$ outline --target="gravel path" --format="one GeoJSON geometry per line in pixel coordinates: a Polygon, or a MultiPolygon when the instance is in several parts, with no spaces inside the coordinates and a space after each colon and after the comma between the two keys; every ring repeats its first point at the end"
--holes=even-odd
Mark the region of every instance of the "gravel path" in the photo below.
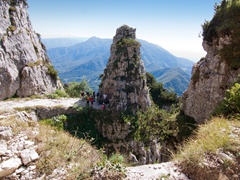
{"type": "MultiPolygon", "coordinates": [[[[50,107],[59,106],[69,107],[76,106],[80,106],[85,107],[86,105],[86,101],[83,101],[78,98],[62,98],[60,99],[19,99],[8,101],[0,101],[0,111],[7,111],[12,110],[15,108],[22,108],[27,107],[42,106],[50,107]]],[[[98,109],[100,109],[102,105],[98,105],[96,101],[95,103],[94,101],[93,108],[98,109]]]]}

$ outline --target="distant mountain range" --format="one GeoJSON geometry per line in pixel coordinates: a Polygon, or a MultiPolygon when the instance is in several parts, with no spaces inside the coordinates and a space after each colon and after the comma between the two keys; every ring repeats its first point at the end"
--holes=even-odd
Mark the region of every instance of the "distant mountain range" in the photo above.
{"type": "MultiPolygon", "coordinates": [[[[110,47],[112,43],[112,39],[104,39],[93,37],[86,40],[80,38],[78,39],[59,38],[55,39],[43,39],[43,42],[48,49],[47,53],[55,68],[56,68],[63,83],[74,81],[80,81],[84,79],[88,80],[91,87],[97,91],[100,81],[99,77],[103,72],[103,71],[106,66],[108,59],[110,55],[110,47]]],[[[141,44],[141,55],[147,72],[152,73],[158,82],[162,82],[166,88],[174,90],[178,95],[182,95],[182,94],[187,88],[188,84],[190,80],[191,70],[194,62],[184,58],[180,58],[173,55],[164,49],[157,45],[148,42],[143,40],[137,39],[141,44]]]]}
{"type": "Polygon", "coordinates": [[[72,46],[78,43],[84,42],[85,41],[90,38],[78,37],[80,38],[46,38],[42,39],[42,41],[47,48],[48,49],[62,47],[67,47],[72,46]]]}

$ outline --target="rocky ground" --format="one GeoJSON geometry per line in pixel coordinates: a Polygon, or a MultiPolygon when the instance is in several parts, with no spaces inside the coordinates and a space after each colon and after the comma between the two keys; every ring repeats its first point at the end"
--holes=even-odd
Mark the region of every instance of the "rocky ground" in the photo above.
{"type": "MultiPolygon", "coordinates": [[[[29,133],[24,128],[20,129],[18,134],[14,134],[12,128],[19,128],[13,126],[9,122],[11,118],[20,120],[29,124],[29,122],[37,123],[38,118],[36,114],[32,115],[23,111],[18,111],[18,108],[36,107],[38,106],[42,108],[42,113],[48,114],[49,109],[54,110],[63,108],[70,109],[77,106],[86,106],[86,102],[75,98],[66,99],[21,99],[5,101],[0,101],[0,179],[28,179],[36,176],[36,161],[38,160],[39,156],[36,151],[37,145],[33,141],[29,139],[29,133]],[[3,178],[7,176],[7,178],[3,178]]],[[[126,180],[151,180],[155,179],[164,180],[166,179],[171,180],[187,180],[189,179],[174,162],[166,162],[168,163],[155,164],[138,166],[128,167],[126,169],[126,180]]],[[[216,180],[229,180],[229,178],[220,171],[216,171],[216,180]]],[[[234,127],[232,136],[239,141],[240,133],[240,128],[234,127]]],[[[237,180],[240,176],[240,175],[233,171],[233,174],[229,175],[232,179],[237,180]]],[[[34,134],[38,133],[38,126],[33,126],[31,132],[34,134]]],[[[101,109],[101,106],[94,102],[93,108],[101,109]]],[[[231,156],[224,152],[222,160],[231,156]]],[[[49,179],[46,176],[42,178],[49,179]]],[[[211,164],[211,160],[210,162],[207,164],[211,164]]],[[[235,167],[237,170],[238,166],[235,167]]]]}
{"type": "MultiPolygon", "coordinates": [[[[36,167],[35,162],[39,157],[35,150],[36,148],[36,144],[29,140],[27,136],[27,132],[22,132],[18,135],[14,136],[10,127],[8,126],[0,126],[0,141],[1,139],[0,150],[1,161],[0,168],[0,177],[9,176],[4,179],[13,179],[15,178],[19,179],[21,173],[21,179],[27,179],[36,175],[35,171],[36,167]]],[[[86,107],[86,101],[83,101],[76,98],[72,98],[66,99],[23,99],[4,101],[0,101],[0,121],[4,121],[8,117],[14,113],[15,113],[17,108],[36,107],[38,106],[46,108],[63,107],[67,108],[79,106],[86,107]]],[[[181,173],[179,169],[175,164],[170,162],[171,163],[166,163],[158,164],[129,167],[126,168],[127,172],[127,176],[126,179],[128,180],[165,179],[188,179],[185,175],[181,173]]],[[[20,112],[16,115],[23,119],[28,117],[22,112],[20,112]]],[[[95,101],[93,108],[100,109],[102,105],[98,105],[95,101]]]]}
{"type": "Polygon", "coordinates": [[[154,164],[144,165],[140,166],[130,167],[127,168],[127,180],[158,180],[156,179],[163,180],[167,179],[170,180],[189,180],[189,179],[186,175],[182,173],[178,166],[177,166],[172,162],[166,162],[168,163],[154,164]]]}

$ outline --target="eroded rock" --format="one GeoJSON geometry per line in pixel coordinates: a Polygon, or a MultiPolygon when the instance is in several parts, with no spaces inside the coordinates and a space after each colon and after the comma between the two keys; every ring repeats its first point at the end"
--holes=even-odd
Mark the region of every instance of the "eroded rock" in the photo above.
{"type": "Polygon", "coordinates": [[[0,92],[0,99],[5,99],[17,95],[23,97],[39,94],[38,95],[54,92],[57,89],[62,87],[59,79],[46,54],[45,46],[41,42],[40,35],[33,30],[27,11],[28,6],[26,0],[0,0],[0,19],[1,23],[0,30],[0,92]]]}
{"type": "Polygon", "coordinates": [[[144,111],[147,107],[151,106],[151,103],[149,95],[149,90],[146,83],[146,73],[143,62],[140,55],[140,43],[136,41],[136,36],[135,31],[137,30],[126,25],[124,25],[117,29],[116,34],[113,39],[113,43],[111,47],[110,57],[103,75],[99,90],[101,94],[106,94],[109,99],[109,104],[108,108],[120,111],[129,111],[134,113],[140,109],[144,111]]]}

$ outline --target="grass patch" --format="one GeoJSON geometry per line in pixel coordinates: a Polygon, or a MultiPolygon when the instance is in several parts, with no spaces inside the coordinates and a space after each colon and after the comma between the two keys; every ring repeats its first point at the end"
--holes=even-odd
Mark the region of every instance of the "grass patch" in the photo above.
{"type": "Polygon", "coordinates": [[[209,123],[200,126],[195,136],[188,140],[186,142],[184,145],[180,147],[179,152],[179,153],[175,155],[175,159],[176,159],[185,163],[183,164],[190,164],[194,166],[198,166],[203,163],[205,155],[209,153],[216,153],[217,150],[221,148],[223,151],[226,150],[236,150],[236,147],[240,148],[240,141],[237,142],[229,136],[231,132],[231,127],[232,125],[240,127],[240,122],[234,121],[227,121],[226,119],[222,118],[215,117],[209,123]]]}
{"type": "Polygon", "coordinates": [[[195,136],[185,142],[185,144],[179,148],[179,153],[174,156],[174,160],[178,162],[183,172],[188,175],[189,178],[202,180],[209,179],[218,179],[219,175],[219,171],[226,175],[229,179],[233,179],[232,174],[239,174],[238,164],[240,163],[240,138],[239,140],[240,132],[240,121],[235,120],[233,121],[229,121],[224,118],[215,117],[205,125],[201,125],[198,130],[195,136]],[[232,173],[229,174],[230,169],[232,173]]]}
{"type": "Polygon", "coordinates": [[[77,179],[80,175],[85,174],[93,167],[99,162],[101,161],[101,154],[97,150],[90,146],[86,140],[82,139],[78,139],[72,136],[68,133],[63,131],[59,131],[44,123],[40,123],[39,131],[40,129],[39,136],[36,136],[35,140],[38,145],[37,151],[41,157],[37,164],[38,173],[41,174],[47,174],[47,175],[51,174],[54,169],[61,168],[66,168],[68,171],[67,178],[72,179],[77,179]],[[71,164],[71,168],[69,167],[71,164]]]}

